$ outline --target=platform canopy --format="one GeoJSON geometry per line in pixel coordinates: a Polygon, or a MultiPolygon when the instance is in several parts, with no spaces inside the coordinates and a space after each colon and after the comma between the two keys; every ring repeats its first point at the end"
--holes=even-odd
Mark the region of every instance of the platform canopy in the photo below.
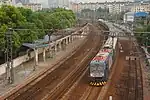
{"type": "Polygon", "coordinates": [[[148,12],[137,12],[133,15],[136,17],[144,17],[148,16],[148,12]]]}
{"type": "Polygon", "coordinates": [[[23,47],[24,46],[31,48],[31,49],[40,48],[46,47],[50,45],[53,46],[52,44],[42,44],[30,43],[23,43],[23,47]]]}
{"type": "MultiPolygon", "coordinates": [[[[41,48],[49,46],[49,45],[54,46],[54,44],[50,44],[48,43],[49,41],[49,36],[47,35],[45,35],[44,39],[35,40],[33,43],[23,43],[22,45],[26,47],[28,47],[32,49],[37,48],[41,48]]],[[[60,38],[60,34],[59,36],[56,36],[52,35],[51,37],[51,41],[58,40],[56,39],[60,38]]]]}

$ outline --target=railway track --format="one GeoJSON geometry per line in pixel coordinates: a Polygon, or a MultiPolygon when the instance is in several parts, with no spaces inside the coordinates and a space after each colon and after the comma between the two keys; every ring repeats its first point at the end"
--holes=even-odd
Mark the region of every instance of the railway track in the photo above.
{"type": "MultiPolygon", "coordinates": [[[[124,96],[125,100],[142,100],[141,96],[142,98],[142,96],[140,92],[142,89],[142,75],[140,63],[138,56],[139,55],[132,53],[134,54],[130,54],[129,56],[128,67],[128,71],[126,70],[127,75],[128,73],[127,77],[128,76],[126,85],[127,85],[126,90],[126,94],[128,95],[124,96]]],[[[137,52],[138,50],[138,48],[137,48],[132,45],[134,42],[130,39],[131,48],[133,52],[137,52]]]]}
{"type": "MultiPolygon", "coordinates": [[[[101,87],[94,87],[89,85],[88,78],[88,68],[86,68],[86,69],[80,77],[76,83],[74,83],[70,89],[70,90],[65,93],[63,91],[64,95],[61,96],[58,100],[96,100],[101,90],[101,87]]],[[[102,41],[100,42],[100,41],[98,42],[99,44],[96,51],[98,52],[100,46],[101,46],[103,42],[102,41]]],[[[85,63],[87,64],[89,63],[85,63]]],[[[87,66],[89,65],[85,65],[87,66]]],[[[54,99],[56,100],[58,99],[54,99]]]]}
{"type": "Polygon", "coordinates": [[[85,70],[84,75],[81,76],[80,80],[76,83],[74,83],[74,84],[69,91],[68,91],[60,98],[58,99],[61,100],[97,100],[99,94],[102,88],[103,87],[94,87],[89,85],[88,82],[88,76],[87,78],[88,74],[88,70],[89,69],[85,70]]]}
{"type": "Polygon", "coordinates": [[[71,78],[66,78],[66,81],[62,82],[62,83],[59,88],[56,89],[59,89],[54,92],[49,93],[46,97],[45,95],[45,98],[41,100],[49,100],[47,99],[56,100],[60,100],[65,94],[66,96],[66,92],[70,91],[72,89],[70,89],[73,85],[74,84],[79,80],[79,77],[80,79],[87,70],[87,67],[89,62],[94,56],[97,52],[99,50],[100,44],[99,44],[101,41],[100,37],[93,36],[95,35],[93,34],[92,36],[94,41],[93,46],[90,47],[87,52],[88,52],[78,64],[79,68],[77,68],[77,70],[72,71],[75,73],[73,74],[72,72],[72,75],[69,75],[67,76],[71,78]]]}
{"type": "MultiPolygon", "coordinates": [[[[127,58],[126,65],[125,63],[124,69],[121,75],[121,78],[118,83],[116,90],[116,95],[115,99],[118,100],[143,100],[143,91],[142,76],[142,72],[140,62],[139,56],[136,54],[129,55],[130,51],[129,53],[130,50],[126,50],[128,51],[128,54],[126,54],[127,58]]],[[[138,50],[138,48],[132,48],[133,52],[137,52],[138,50]]]]}
{"type": "Polygon", "coordinates": [[[128,74],[129,74],[128,77],[129,75],[128,87],[127,91],[128,89],[127,93],[128,91],[127,96],[127,100],[141,100],[137,97],[141,96],[137,93],[139,93],[138,90],[139,92],[138,83],[139,85],[139,81],[138,78],[139,80],[138,76],[139,72],[138,74],[138,68],[137,67],[139,66],[137,61],[139,60],[135,58],[136,59],[130,59],[129,61],[129,65],[130,69],[129,67],[130,70],[128,74]]]}
{"type": "Polygon", "coordinates": [[[107,91],[102,100],[109,100],[110,95],[115,100],[143,100],[143,90],[142,77],[142,73],[139,54],[136,53],[139,52],[138,47],[137,49],[137,44],[135,44],[134,40],[130,38],[130,35],[130,33],[126,33],[126,30],[125,33],[129,38],[125,39],[120,38],[120,43],[122,44],[123,48],[123,53],[119,52],[119,57],[117,58],[118,60],[116,67],[116,70],[114,71],[118,72],[114,74],[112,79],[111,80],[110,85],[112,85],[108,87],[107,91]],[[133,51],[132,55],[130,55],[131,50],[133,51]],[[130,60],[128,59],[129,57],[130,59],[130,60]]]}
{"type": "Polygon", "coordinates": [[[100,37],[95,36],[93,35],[97,33],[93,31],[93,28],[90,29],[92,34],[89,34],[89,35],[81,47],[78,48],[71,56],[66,59],[65,58],[65,62],[60,63],[56,69],[51,69],[44,73],[47,73],[45,74],[44,74],[37,79],[33,81],[21,89],[12,94],[5,98],[8,100],[46,100],[50,98],[52,100],[57,100],[57,98],[61,97],[71,86],[85,70],[86,70],[88,61],[94,56],[100,47],[98,46],[100,46],[99,42],[101,41],[100,37]]]}
{"type": "MultiPolygon", "coordinates": [[[[130,70],[128,74],[129,78],[128,85],[128,89],[127,89],[128,91],[127,100],[143,100],[143,91],[142,76],[142,71],[141,69],[140,60],[137,54],[133,54],[135,55],[129,59],[129,70],[130,70]]],[[[132,49],[134,50],[132,51],[137,52],[138,50],[138,48],[136,47],[132,49]]]]}
{"type": "Polygon", "coordinates": [[[129,67],[130,70],[128,74],[130,75],[128,75],[129,77],[128,81],[127,94],[127,99],[125,100],[143,100],[142,93],[142,79],[141,75],[142,75],[140,66],[140,62],[138,58],[132,58],[134,59],[130,59],[129,61],[129,65],[130,69],[129,67]]]}

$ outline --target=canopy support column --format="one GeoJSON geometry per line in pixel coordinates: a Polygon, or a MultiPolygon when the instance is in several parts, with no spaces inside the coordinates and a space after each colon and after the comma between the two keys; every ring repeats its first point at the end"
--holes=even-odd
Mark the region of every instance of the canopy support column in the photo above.
{"type": "Polygon", "coordinates": [[[44,47],[43,49],[43,61],[45,62],[46,61],[46,57],[45,53],[46,51],[44,47]]]}

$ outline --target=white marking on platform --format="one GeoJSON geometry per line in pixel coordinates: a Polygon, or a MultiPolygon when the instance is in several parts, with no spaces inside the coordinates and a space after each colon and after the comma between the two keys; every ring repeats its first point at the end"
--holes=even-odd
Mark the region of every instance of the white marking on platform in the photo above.
{"type": "Polygon", "coordinates": [[[126,56],[126,60],[129,60],[130,57],[130,60],[136,60],[134,59],[138,57],[135,56],[126,56]]]}
{"type": "Polygon", "coordinates": [[[120,50],[120,52],[125,52],[122,50],[120,50]]]}

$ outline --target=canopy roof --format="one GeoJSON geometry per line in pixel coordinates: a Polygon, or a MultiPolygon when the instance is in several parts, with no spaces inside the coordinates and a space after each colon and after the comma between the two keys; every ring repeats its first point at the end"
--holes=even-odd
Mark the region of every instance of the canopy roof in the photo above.
{"type": "Polygon", "coordinates": [[[136,17],[144,17],[148,16],[148,13],[146,12],[137,12],[133,15],[136,17]]]}
{"type": "Polygon", "coordinates": [[[136,17],[144,17],[148,16],[148,12],[128,12],[124,14],[127,15],[128,15],[136,17]]]}
{"type": "MultiPolygon", "coordinates": [[[[49,36],[47,35],[45,35],[44,39],[40,39],[35,41],[32,43],[23,43],[22,45],[33,49],[36,48],[41,48],[49,46],[49,45],[54,46],[54,44],[50,44],[48,43],[49,41],[49,36]]],[[[51,41],[57,40],[61,35],[56,36],[52,35],[51,37],[51,41]]]]}

